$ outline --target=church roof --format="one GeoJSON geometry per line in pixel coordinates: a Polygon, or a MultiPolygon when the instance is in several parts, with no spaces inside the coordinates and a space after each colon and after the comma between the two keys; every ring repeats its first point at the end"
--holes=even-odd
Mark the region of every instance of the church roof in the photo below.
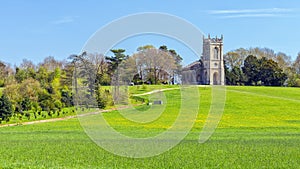
{"type": "Polygon", "coordinates": [[[200,67],[199,68],[203,65],[202,64],[200,60],[196,60],[198,61],[195,61],[184,67],[183,70],[190,70],[196,67],[200,67]]]}

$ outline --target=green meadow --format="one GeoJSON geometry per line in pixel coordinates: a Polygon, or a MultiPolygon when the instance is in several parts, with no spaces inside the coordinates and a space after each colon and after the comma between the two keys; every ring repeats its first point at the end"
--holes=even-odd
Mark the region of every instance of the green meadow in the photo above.
{"type": "MultiPolygon", "coordinates": [[[[127,168],[244,168],[299,168],[300,162],[300,88],[268,87],[226,87],[226,98],[225,109],[221,120],[216,130],[210,139],[201,145],[198,141],[202,129],[209,111],[211,102],[211,87],[203,87],[199,88],[200,98],[200,109],[193,127],[187,136],[176,146],[170,150],[154,157],[144,158],[135,158],[121,157],[110,153],[95,144],[86,134],[80,124],[79,120],[75,118],[62,121],[7,127],[0,127],[0,168],[127,168]]],[[[132,86],[129,94],[140,94],[163,88],[175,88],[163,92],[166,99],[165,105],[152,105],[153,106],[164,106],[164,110],[160,117],[151,122],[141,124],[124,119],[117,111],[102,113],[108,123],[116,130],[131,137],[150,137],[168,130],[176,119],[179,112],[181,96],[178,86],[132,86]]],[[[141,111],[151,109],[151,105],[141,104],[136,108],[141,111]]],[[[151,100],[151,96],[142,94],[141,98],[151,100]]]]}

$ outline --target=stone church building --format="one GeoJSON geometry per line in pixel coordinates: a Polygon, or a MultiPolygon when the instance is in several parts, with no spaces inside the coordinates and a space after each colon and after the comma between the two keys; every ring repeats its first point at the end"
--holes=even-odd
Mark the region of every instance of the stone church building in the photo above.
{"type": "Polygon", "coordinates": [[[221,36],[221,38],[216,37],[212,39],[209,34],[207,38],[203,38],[203,53],[200,60],[198,60],[194,62],[183,68],[182,75],[182,83],[185,84],[189,84],[210,85],[224,85],[225,83],[224,63],[223,60],[223,36],[221,36]]]}

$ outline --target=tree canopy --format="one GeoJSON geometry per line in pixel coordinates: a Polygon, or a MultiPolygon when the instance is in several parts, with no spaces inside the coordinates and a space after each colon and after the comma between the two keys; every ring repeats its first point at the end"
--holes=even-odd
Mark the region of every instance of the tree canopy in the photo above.
{"type": "Polygon", "coordinates": [[[240,48],[229,52],[224,55],[226,82],[226,84],[231,85],[257,85],[278,86],[287,85],[292,86],[296,86],[296,80],[300,77],[296,71],[296,66],[297,60],[292,64],[291,57],[282,52],[275,53],[274,51],[268,48],[250,48],[248,49],[240,48]]]}

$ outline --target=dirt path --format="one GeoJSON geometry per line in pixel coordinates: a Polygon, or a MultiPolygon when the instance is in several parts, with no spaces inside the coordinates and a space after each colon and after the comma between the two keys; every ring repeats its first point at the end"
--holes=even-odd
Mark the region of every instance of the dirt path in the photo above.
{"type": "Polygon", "coordinates": [[[38,123],[42,123],[53,122],[66,120],[75,118],[80,117],[88,116],[90,115],[94,115],[98,114],[112,111],[117,110],[129,108],[129,106],[124,106],[116,108],[115,108],[104,110],[100,110],[96,112],[92,112],[83,114],[76,115],[63,117],[59,118],[55,118],[42,120],[31,121],[27,122],[19,123],[6,124],[0,125],[0,128],[3,127],[15,126],[22,125],[29,125],[38,123]]]}
{"type": "Polygon", "coordinates": [[[179,89],[181,88],[168,88],[164,89],[154,90],[152,91],[140,94],[135,94],[131,96],[139,96],[150,95],[151,94],[160,92],[170,90],[174,90],[179,89]]]}

